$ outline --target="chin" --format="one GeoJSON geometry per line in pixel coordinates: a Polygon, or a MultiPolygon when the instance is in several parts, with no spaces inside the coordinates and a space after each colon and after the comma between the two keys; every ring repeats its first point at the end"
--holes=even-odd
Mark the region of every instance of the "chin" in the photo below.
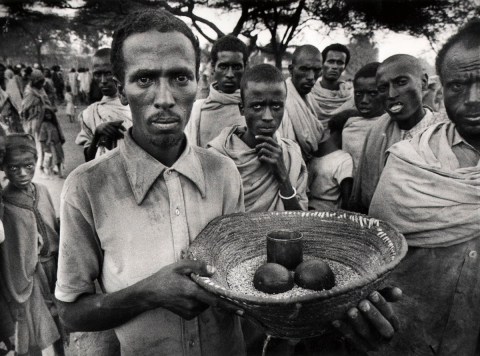
{"type": "Polygon", "coordinates": [[[151,138],[150,142],[156,146],[158,146],[166,149],[177,146],[183,140],[184,136],[183,132],[181,133],[177,133],[167,134],[151,138]]]}

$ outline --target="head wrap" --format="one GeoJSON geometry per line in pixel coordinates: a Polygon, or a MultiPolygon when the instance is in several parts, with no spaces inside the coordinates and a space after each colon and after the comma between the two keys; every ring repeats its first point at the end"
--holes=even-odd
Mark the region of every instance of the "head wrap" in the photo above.
{"type": "Polygon", "coordinates": [[[30,79],[31,77],[31,83],[34,84],[35,84],[43,80],[44,80],[44,76],[42,72],[43,71],[37,70],[39,69],[34,69],[31,74],[30,79]]]}
{"type": "Polygon", "coordinates": [[[33,153],[35,155],[37,155],[36,145],[34,137],[32,135],[24,133],[14,133],[6,136],[6,152],[7,154],[13,150],[18,149],[33,153]]]}

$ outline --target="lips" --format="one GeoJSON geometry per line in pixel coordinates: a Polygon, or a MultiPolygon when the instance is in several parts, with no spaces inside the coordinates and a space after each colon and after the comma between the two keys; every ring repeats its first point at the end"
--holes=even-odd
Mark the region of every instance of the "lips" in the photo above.
{"type": "Polygon", "coordinates": [[[272,135],[277,129],[276,127],[260,127],[262,128],[257,128],[257,131],[262,134],[272,135]]]}
{"type": "Polygon", "coordinates": [[[388,108],[389,112],[390,112],[394,114],[398,113],[402,110],[404,106],[403,104],[398,102],[399,103],[394,103],[389,105],[388,108]]]}

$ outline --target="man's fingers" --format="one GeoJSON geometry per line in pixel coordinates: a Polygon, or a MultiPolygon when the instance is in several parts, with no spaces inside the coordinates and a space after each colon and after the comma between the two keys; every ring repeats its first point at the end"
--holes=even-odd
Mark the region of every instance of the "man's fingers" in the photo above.
{"type": "Polygon", "coordinates": [[[403,293],[401,289],[397,287],[387,287],[379,291],[382,296],[389,302],[395,302],[401,299],[402,299],[403,293]]]}
{"type": "Polygon", "coordinates": [[[376,338],[369,325],[367,321],[363,316],[358,309],[354,307],[350,309],[347,313],[347,319],[354,331],[366,340],[372,342],[376,338]]]}
{"type": "Polygon", "coordinates": [[[378,310],[390,323],[394,329],[398,331],[400,327],[400,323],[398,318],[393,310],[392,306],[391,306],[379,292],[375,291],[370,294],[368,298],[372,303],[378,310]]]}
{"type": "Polygon", "coordinates": [[[359,304],[359,308],[362,312],[362,313],[380,335],[385,338],[388,339],[392,338],[395,332],[393,327],[390,323],[378,310],[373,304],[367,300],[362,300],[359,304]]]}
{"type": "Polygon", "coordinates": [[[199,291],[195,294],[195,298],[203,303],[207,304],[210,306],[223,309],[235,314],[240,315],[240,316],[244,314],[244,311],[233,303],[226,300],[220,298],[199,287],[199,291]]]}
{"type": "Polygon", "coordinates": [[[262,162],[273,165],[276,164],[277,161],[273,158],[267,157],[269,156],[261,155],[263,156],[259,156],[258,159],[262,162]]]}
{"type": "Polygon", "coordinates": [[[209,277],[215,273],[215,268],[212,266],[206,264],[205,262],[196,260],[184,260],[177,262],[175,269],[176,272],[182,274],[190,276],[191,272],[201,276],[209,277]]]}
{"type": "Polygon", "coordinates": [[[255,138],[257,141],[261,141],[266,142],[272,145],[277,146],[278,146],[278,144],[275,139],[274,137],[270,136],[260,135],[256,135],[255,138]]]}
{"type": "Polygon", "coordinates": [[[365,353],[369,351],[372,347],[364,340],[353,330],[351,326],[340,320],[336,320],[332,322],[332,324],[336,330],[340,332],[346,339],[360,351],[365,353]]]}

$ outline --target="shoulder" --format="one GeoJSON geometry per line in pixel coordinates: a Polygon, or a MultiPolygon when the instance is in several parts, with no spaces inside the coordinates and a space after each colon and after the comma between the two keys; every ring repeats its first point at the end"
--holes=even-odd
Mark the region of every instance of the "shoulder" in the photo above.
{"type": "Polygon", "coordinates": [[[199,160],[204,170],[205,174],[209,176],[217,174],[220,172],[228,172],[232,170],[237,171],[236,166],[232,160],[214,151],[200,147],[196,146],[191,146],[193,151],[199,160]]]}
{"type": "Polygon", "coordinates": [[[281,139],[280,137],[280,143],[282,147],[282,149],[286,149],[293,158],[298,157],[302,158],[303,159],[300,146],[299,147],[298,143],[291,139],[282,137],[281,139]]]}

